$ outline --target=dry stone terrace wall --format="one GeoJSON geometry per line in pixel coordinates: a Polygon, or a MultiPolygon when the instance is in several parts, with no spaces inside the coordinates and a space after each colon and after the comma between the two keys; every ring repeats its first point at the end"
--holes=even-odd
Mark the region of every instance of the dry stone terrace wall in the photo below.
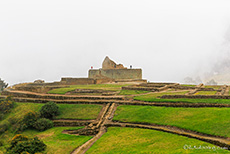
{"type": "Polygon", "coordinates": [[[70,99],[69,100],[81,99],[98,100],[122,100],[125,98],[122,96],[85,96],[87,95],[79,96],[62,95],[54,94],[42,94],[30,92],[19,91],[15,91],[11,90],[12,91],[5,91],[1,94],[3,95],[17,97],[35,98],[48,99],[53,99],[66,100],[70,99]]]}
{"type": "Polygon", "coordinates": [[[134,85],[123,87],[122,86],[122,90],[136,90],[149,91],[156,92],[154,91],[160,92],[158,91],[163,91],[169,89],[169,87],[174,87],[178,85],[179,84],[173,83],[160,83],[152,84],[154,83],[148,84],[150,83],[143,83],[145,84],[134,85]]]}
{"type": "Polygon", "coordinates": [[[62,78],[61,80],[61,84],[66,85],[82,85],[91,84],[95,84],[96,82],[96,80],[92,78],[62,78]]]}
{"type": "Polygon", "coordinates": [[[181,98],[196,99],[230,99],[230,96],[220,95],[164,95],[160,98],[165,99],[174,99],[181,98]]]}
{"type": "Polygon", "coordinates": [[[136,90],[149,91],[153,91],[153,92],[158,90],[158,88],[146,87],[136,87],[132,86],[128,86],[126,87],[122,87],[122,90],[136,90]]]}
{"type": "Polygon", "coordinates": [[[28,85],[19,87],[15,87],[15,90],[27,91],[41,93],[46,93],[51,90],[54,89],[61,88],[70,87],[68,86],[50,86],[38,85],[34,85],[30,84],[28,85]]]}
{"type": "Polygon", "coordinates": [[[176,83],[144,83],[137,86],[148,87],[163,87],[167,85],[169,86],[170,84],[171,86],[180,85],[176,83]]]}

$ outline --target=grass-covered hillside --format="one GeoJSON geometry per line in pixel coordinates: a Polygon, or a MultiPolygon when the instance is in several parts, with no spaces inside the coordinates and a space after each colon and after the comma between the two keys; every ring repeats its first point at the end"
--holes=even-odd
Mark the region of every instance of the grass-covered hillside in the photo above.
{"type": "Polygon", "coordinates": [[[229,120],[230,114],[230,108],[181,108],[165,107],[143,106],[138,106],[124,105],[118,107],[116,111],[115,116],[113,120],[124,122],[143,123],[166,125],[174,126],[203,133],[221,136],[225,136],[230,137],[230,125],[229,120]]]}
{"type": "Polygon", "coordinates": [[[119,84],[116,83],[112,84],[72,85],[66,88],[59,88],[49,91],[44,98],[38,98],[37,95],[27,95],[25,91],[20,93],[20,90],[14,91],[6,91],[13,96],[4,100],[4,92],[1,97],[0,106],[0,154],[5,154],[10,146],[12,152],[12,143],[18,136],[24,138],[18,134],[25,135],[25,141],[20,141],[15,144],[18,149],[26,149],[26,146],[31,146],[31,140],[38,138],[39,142],[44,143],[47,148],[40,153],[49,154],[69,154],[75,150],[89,154],[116,154],[151,153],[158,154],[209,153],[229,153],[230,145],[230,125],[229,121],[230,113],[230,109],[229,86],[224,86],[186,85],[163,83],[153,83],[131,84],[125,83],[119,84]],[[59,95],[71,95],[71,99],[59,95]],[[161,97],[165,95],[171,95],[169,99],[161,97]],[[95,97],[86,97],[86,95],[91,95],[95,97]],[[80,99],[72,99],[73,98],[82,98],[80,99]],[[52,96],[50,100],[49,94],[52,96]],[[74,97],[72,95],[79,95],[74,97]],[[12,102],[16,100],[19,102],[12,102]]]}
{"type": "Polygon", "coordinates": [[[204,153],[208,154],[221,153],[230,153],[229,151],[220,149],[217,150],[217,146],[198,140],[172,134],[153,130],[140,129],[136,128],[122,128],[112,127],[108,128],[108,132],[101,137],[86,153],[89,154],[120,154],[124,153],[129,154],[147,153],[160,154],[184,154],[182,153],[191,154],[204,153]],[[189,146],[193,147],[198,146],[207,147],[206,150],[202,149],[189,149],[189,146]],[[208,149],[209,147],[212,149],[208,149]]]}

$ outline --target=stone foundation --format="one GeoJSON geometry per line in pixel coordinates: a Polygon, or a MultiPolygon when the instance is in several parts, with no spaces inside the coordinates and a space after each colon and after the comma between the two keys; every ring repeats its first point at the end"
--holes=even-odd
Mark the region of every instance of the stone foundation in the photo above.
{"type": "Polygon", "coordinates": [[[104,77],[112,79],[142,79],[142,70],[140,69],[91,69],[90,71],[89,69],[88,76],[90,78],[97,78],[104,77]]]}

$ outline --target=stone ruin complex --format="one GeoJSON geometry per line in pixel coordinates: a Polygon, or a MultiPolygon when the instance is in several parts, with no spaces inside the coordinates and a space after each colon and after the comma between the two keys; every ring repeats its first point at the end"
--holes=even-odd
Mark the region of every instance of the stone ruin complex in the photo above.
{"type": "Polygon", "coordinates": [[[100,69],[90,69],[88,74],[88,78],[100,79],[101,78],[106,78],[114,80],[142,80],[142,69],[128,69],[121,64],[117,64],[113,61],[109,59],[110,58],[106,56],[102,64],[102,68],[100,69]]]}
{"type": "Polygon", "coordinates": [[[44,82],[44,80],[36,80],[32,83],[24,83],[16,85],[13,86],[13,89],[19,90],[30,91],[34,92],[45,93],[50,90],[57,88],[61,88],[65,87],[69,85],[77,85],[96,84],[111,83],[128,82],[143,83],[147,83],[147,80],[143,80],[142,77],[142,69],[128,69],[121,64],[117,64],[113,61],[108,58],[110,57],[105,57],[105,58],[102,64],[102,68],[100,69],[90,69],[88,73],[88,78],[71,78],[69,77],[61,78],[61,81],[48,83],[44,82]]]}

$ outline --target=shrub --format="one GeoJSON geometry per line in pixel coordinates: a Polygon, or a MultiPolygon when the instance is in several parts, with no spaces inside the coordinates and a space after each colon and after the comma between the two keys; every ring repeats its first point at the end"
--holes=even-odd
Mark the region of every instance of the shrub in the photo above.
{"type": "Polygon", "coordinates": [[[38,117],[39,117],[37,113],[32,111],[28,111],[30,112],[27,112],[20,123],[20,130],[22,131],[28,128],[33,128],[34,123],[37,121],[38,117]]]}
{"type": "Polygon", "coordinates": [[[59,114],[60,112],[59,113],[59,108],[56,103],[52,102],[49,102],[47,103],[43,106],[42,107],[40,110],[40,113],[41,117],[51,119],[55,116],[59,114]]]}
{"type": "Polygon", "coordinates": [[[10,154],[19,154],[24,153],[35,154],[35,153],[44,151],[46,149],[46,145],[36,137],[32,138],[27,138],[29,137],[19,134],[17,134],[11,141],[10,146],[7,150],[7,153],[10,154]]]}
{"type": "Polygon", "coordinates": [[[0,147],[4,145],[3,141],[0,140],[0,147]]]}
{"type": "Polygon", "coordinates": [[[9,125],[8,123],[2,123],[4,124],[0,124],[0,134],[4,133],[7,129],[8,129],[9,125]]]}
{"type": "Polygon", "coordinates": [[[0,113],[0,121],[4,119],[4,114],[2,113],[0,113]]]}
{"type": "Polygon", "coordinates": [[[34,127],[36,129],[40,131],[43,131],[53,127],[53,122],[51,120],[43,118],[42,118],[40,119],[39,119],[35,122],[34,127]]]}
{"type": "Polygon", "coordinates": [[[12,108],[13,108],[15,104],[11,99],[12,98],[8,97],[4,100],[0,101],[0,112],[4,114],[7,113],[9,113],[11,109],[12,108]]]}
{"type": "Polygon", "coordinates": [[[19,121],[18,120],[16,117],[10,117],[8,120],[10,124],[14,125],[15,124],[19,121]]]}

